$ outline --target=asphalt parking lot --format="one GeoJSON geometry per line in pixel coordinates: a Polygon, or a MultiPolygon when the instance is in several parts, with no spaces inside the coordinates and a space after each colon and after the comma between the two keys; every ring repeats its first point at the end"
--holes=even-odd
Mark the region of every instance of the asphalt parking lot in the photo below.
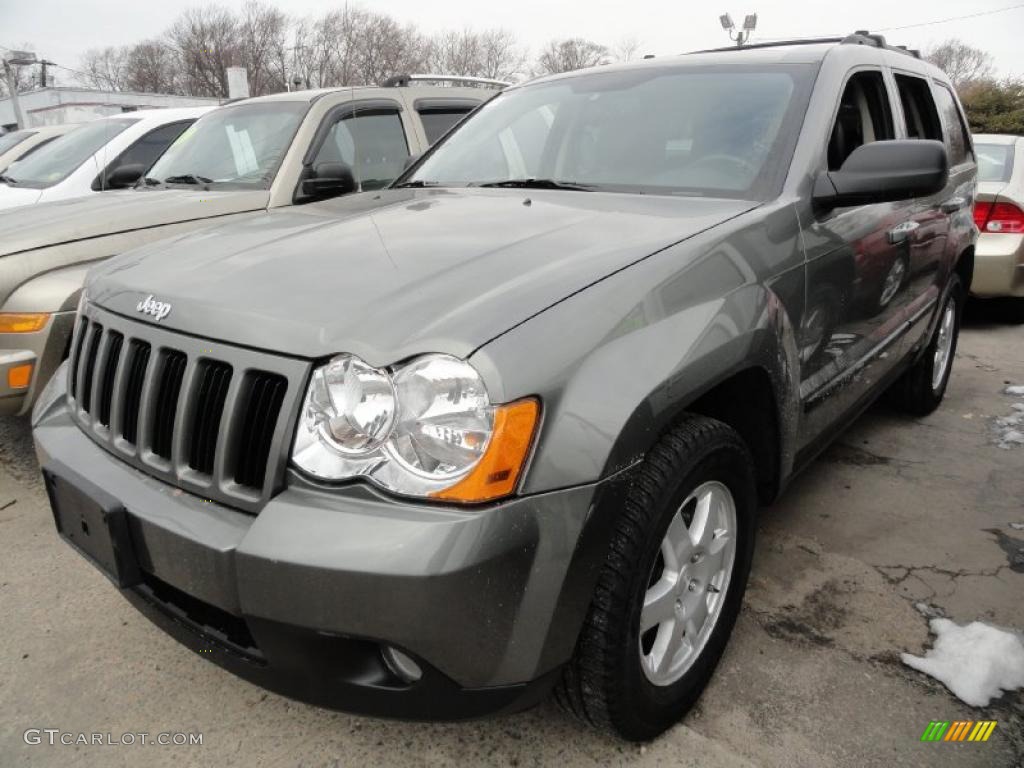
{"type": "Polygon", "coordinates": [[[1011,525],[1024,523],[1024,446],[999,447],[996,422],[1024,400],[1004,393],[1007,384],[1024,384],[1024,324],[1007,323],[997,310],[973,306],[961,338],[954,375],[943,408],[925,420],[910,421],[877,405],[801,476],[777,505],[764,511],[751,585],[733,641],[708,692],[687,720],[651,745],[634,746],[585,730],[549,704],[524,714],[467,724],[409,724],[348,716],[299,705],[240,681],[167,638],[126,604],[99,573],[58,540],[38,476],[26,421],[0,419],[0,764],[49,766],[190,765],[247,766],[447,765],[824,766],[1024,766],[1024,691],[1006,696],[980,711],[961,704],[940,684],[900,664],[899,652],[920,653],[929,644],[925,610],[964,623],[976,619],[1024,630],[1024,531],[1011,525]],[[25,744],[28,728],[54,728],[73,733],[202,732],[203,746],[57,746],[25,744]],[[934,720],[996,720],[999,724],[988,744],[920,743],[921,732],[934,720]]]}

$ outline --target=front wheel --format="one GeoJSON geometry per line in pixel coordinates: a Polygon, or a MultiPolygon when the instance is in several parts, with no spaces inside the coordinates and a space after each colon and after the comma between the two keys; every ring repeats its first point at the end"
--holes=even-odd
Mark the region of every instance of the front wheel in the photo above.
{"type": "Polygon", "coordinates": [[[913,415],[922,416],[929,414],[937,408],[943,399],[950,377],[959,334],[963,296],[960,280],[955,274],[951,279],[939,318],[928,345],[919,358],[894,386],[893,392],[895,403],[900,409],[913,415]]]}
{"type": "Polygon", "coordinates": [[[555,692],[558,703],[585,721],[634,741],[651,739],[673,725],[692,707],[708,682],[728,640],[740,608],[752,559],[757,501],[752,457],[739,435],[725,424],[703,416],[691,416],[662,438],[645,459],[627,495],[625,506],[614,526],[609,551],[573,658],[555,692]]]}

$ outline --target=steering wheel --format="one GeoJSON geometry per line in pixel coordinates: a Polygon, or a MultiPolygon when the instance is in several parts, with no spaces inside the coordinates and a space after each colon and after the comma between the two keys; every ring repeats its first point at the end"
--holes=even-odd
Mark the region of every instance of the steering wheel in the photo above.
{"type": "Polygon", "coordinates": [[[700,158],[694,161],[688,168],[691,169],[707,164],[721,163],[732,164],[740,171],[748,174],[751,178],[757,174],[757,169],[747,161],[737,156],[724,154],[712,154],[700,158]]]}

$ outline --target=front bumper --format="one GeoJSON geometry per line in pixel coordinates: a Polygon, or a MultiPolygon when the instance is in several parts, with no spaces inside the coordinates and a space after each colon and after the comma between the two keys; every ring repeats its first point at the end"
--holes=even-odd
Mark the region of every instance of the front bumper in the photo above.
{"type": "Polygon", "coordinates": [[[54,313],[43,330],[32,333],[0,333],[0,416],[18,416],[29,412],[36,396],[62,361],[74,325],[75,311],[54,313]],[[28,388],[13,389],[8,386],[8,372],[11,368],[28,363],[34,366],[28,388]]]}
{"type": "Polygon", "coordinates": [[[398,501],[361,485],[338,489],[317,488],[296,477],[255,516],[188,494],[132,468],[93,443],[71,419],[57,380],[36,410],[34,435],[40,463],[47,474],[115,499],[124,511],[142,581],[124,591],[129,600],[175,637],[241,676],[277,692],[323,706],[377,715],[427,719],[455,719],[528,707],[545,696],[574,648],[604,552],[605,514],[593,514],[598,498],[625,485],[621,476],[597,484],[516,499],[484,508],[464,509],[398,501]],[[381,659],[384,645],[409,654],[424,671],[418,683],[402,682],[381,659]]]}
{"type": "Polygon", "coordinates": [[[1020,235],[983,232],[978,238],[975,257],[971,293],[980,297],[997,297],[1001,296],[1024,297],[1024,235],[1020,235]]]}

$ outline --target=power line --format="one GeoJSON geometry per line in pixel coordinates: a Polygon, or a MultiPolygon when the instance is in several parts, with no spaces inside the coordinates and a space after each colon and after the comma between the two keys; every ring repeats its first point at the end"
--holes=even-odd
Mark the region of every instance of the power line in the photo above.
{"type": "MultiPolygon", "coordinates": [[[[1024,8],[1024,3],[1019,3],[1014,5],[996,9],[912,24],[882,28],[868,28],[873,32],[890,32],[941,24],[991,15],[1024,8]]],[[[842,37],[849,33],[847,31],[809,35],[790,35],[775,37],[768,37],[756,36],[752,41],[767,42],[780,41],[803,37],[842,37]]]]}
{"type": "Polygon", "coordinates": [[[890,31],[895,31],[913,28],[940,24],[996,14],[1018,9],[1024,8],[1024,3],[1019,3],[1014,5],[992,10],[973,13],[954,17],[919,23],[878,29],[879,32],[890,31]]]}

